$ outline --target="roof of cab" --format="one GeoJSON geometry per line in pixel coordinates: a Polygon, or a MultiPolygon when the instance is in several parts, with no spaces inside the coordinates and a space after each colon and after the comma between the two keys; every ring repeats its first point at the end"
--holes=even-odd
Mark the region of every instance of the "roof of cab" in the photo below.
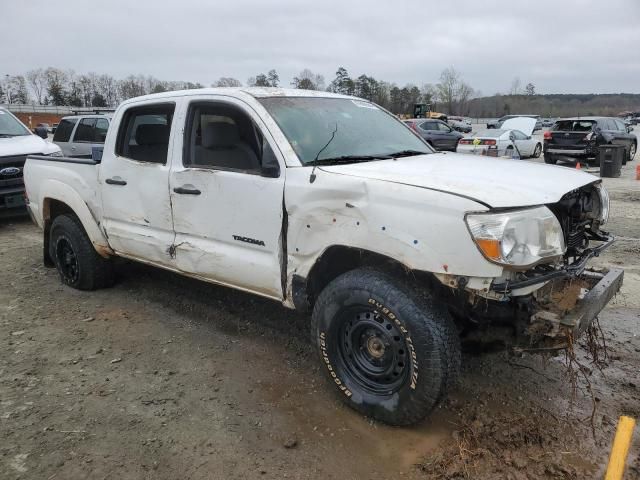
{"type": "Polygon", "coordinates": [[[302,97],[333,98],[354,99],[367,101],[356,97],[323,91],[266,87],[214,87],[207,88],[184,90],[179,90],[159,93],[130,98],[123,103],[131,103],[139,101],[157,99],[166,99],[185,96],[202,95],[222,95],[238,97],[240,98],[247,95],[256,98],[279,97],[302,97]]]}

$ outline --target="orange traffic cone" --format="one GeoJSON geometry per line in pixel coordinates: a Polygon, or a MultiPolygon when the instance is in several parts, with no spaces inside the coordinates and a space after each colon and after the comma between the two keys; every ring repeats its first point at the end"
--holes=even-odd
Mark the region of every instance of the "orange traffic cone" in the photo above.
{"type": "Polygon", "coordinates": [[[578,163],[577,161],[576,166],[575,168],[579,170],[581,169],[581,165],[579,161],[578,163]]]}
{"type": "Polygon", "coordinates": [[[640,164],[636,166],[636,180],[640,180],[640,164]]]}

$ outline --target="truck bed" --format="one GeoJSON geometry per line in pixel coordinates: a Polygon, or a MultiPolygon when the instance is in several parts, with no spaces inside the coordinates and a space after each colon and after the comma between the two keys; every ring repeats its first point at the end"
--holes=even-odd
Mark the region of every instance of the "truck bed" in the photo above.
{"type": "Polygon", "coordinates": [[[101,217],[101,205],[100,190],[98,186],[98,163],[93,160],[68,157],[54,157],[38,155],[29,155],[26,160],[24,170],[24,180],[28,205],[35,222],[42,227],[44,222],[43,216],[44,196],[41,192],[46,192],[50,198],[69,204],[85,203],[96,219],[101,217]]]}

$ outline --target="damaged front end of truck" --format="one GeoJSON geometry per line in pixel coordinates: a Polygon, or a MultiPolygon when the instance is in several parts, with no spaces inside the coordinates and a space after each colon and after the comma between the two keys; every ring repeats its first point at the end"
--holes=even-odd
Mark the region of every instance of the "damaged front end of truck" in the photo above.
{"type": "MultiPolygon", "coordinates": [[[[540,250],[547,248],[551,255],[551,246],[555,241],[557,251],[563,250],[561,255],[537,262],[528,268],[506,268],[500,278],[485,280],[480,288],[468,288],[473,283],[464,277],[440,279],[445,285],[452,286],[450,306],[461,327],[463,342],[496,343],[504,344],[516,351],[556,352],[569,346],[590,327],[600,312],[622,287],[624,270],[596,268],[588,266],[591,260],[613,244],[615,237],[601,228],[608,219],[609,201],[606,191],[599,182],[568,192],[558,202],[540,207],[546,211],[549,218],[540,220],[559,225],[555,239],[552,232],[548,246],[542,239],[540,250]]],[[[498,228],[494,225],[503,220],[498,216],[483,215],[469,223],[476,242],[485,256],[494,261],[505,260],[503,243],[512,243],[518,249],[517,241],[506,234],[495,243],[487,233],[498,228]]],[[[522,248],[521,258],[534,255],[522,248]]]]}

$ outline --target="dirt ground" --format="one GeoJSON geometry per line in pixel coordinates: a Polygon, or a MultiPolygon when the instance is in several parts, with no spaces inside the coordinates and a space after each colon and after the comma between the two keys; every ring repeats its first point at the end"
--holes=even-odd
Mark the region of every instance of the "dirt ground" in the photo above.
{"type": "MultiPolygon", "coordinates": [[[[464,355],[461,383],[429,419],[412,428],[390,428],[362,417],[343,406],[323,378],[308,339],[308,319],[269,301],[124,261],[118,270],[120,279],[115,287],[89,294],[62,287],[55,271],[42,266],[41,232],[26,219],[0,220],[0,479],[234,479],[238,478],[411,479],[450,478],[565,479],[602,478],[618,416],[625,413],[640,420],[640,183],[632,178],[638,159],[625,169],[624,178],[605,180],[612,197],[612,217],[609,227],[620,239],[597,263],[626,268],[624,289],[599,317],[609,352],[601,370],[589,362],[583,345],[576,348],[596,401],[593,431],[589,420],[593,404],[586,380],[580,378],[574,402],[564,358],[514,357],[500,352],[464,355]]],[[[636,430],[625,479],[640,478],[640,428],[636,430]]]]}

